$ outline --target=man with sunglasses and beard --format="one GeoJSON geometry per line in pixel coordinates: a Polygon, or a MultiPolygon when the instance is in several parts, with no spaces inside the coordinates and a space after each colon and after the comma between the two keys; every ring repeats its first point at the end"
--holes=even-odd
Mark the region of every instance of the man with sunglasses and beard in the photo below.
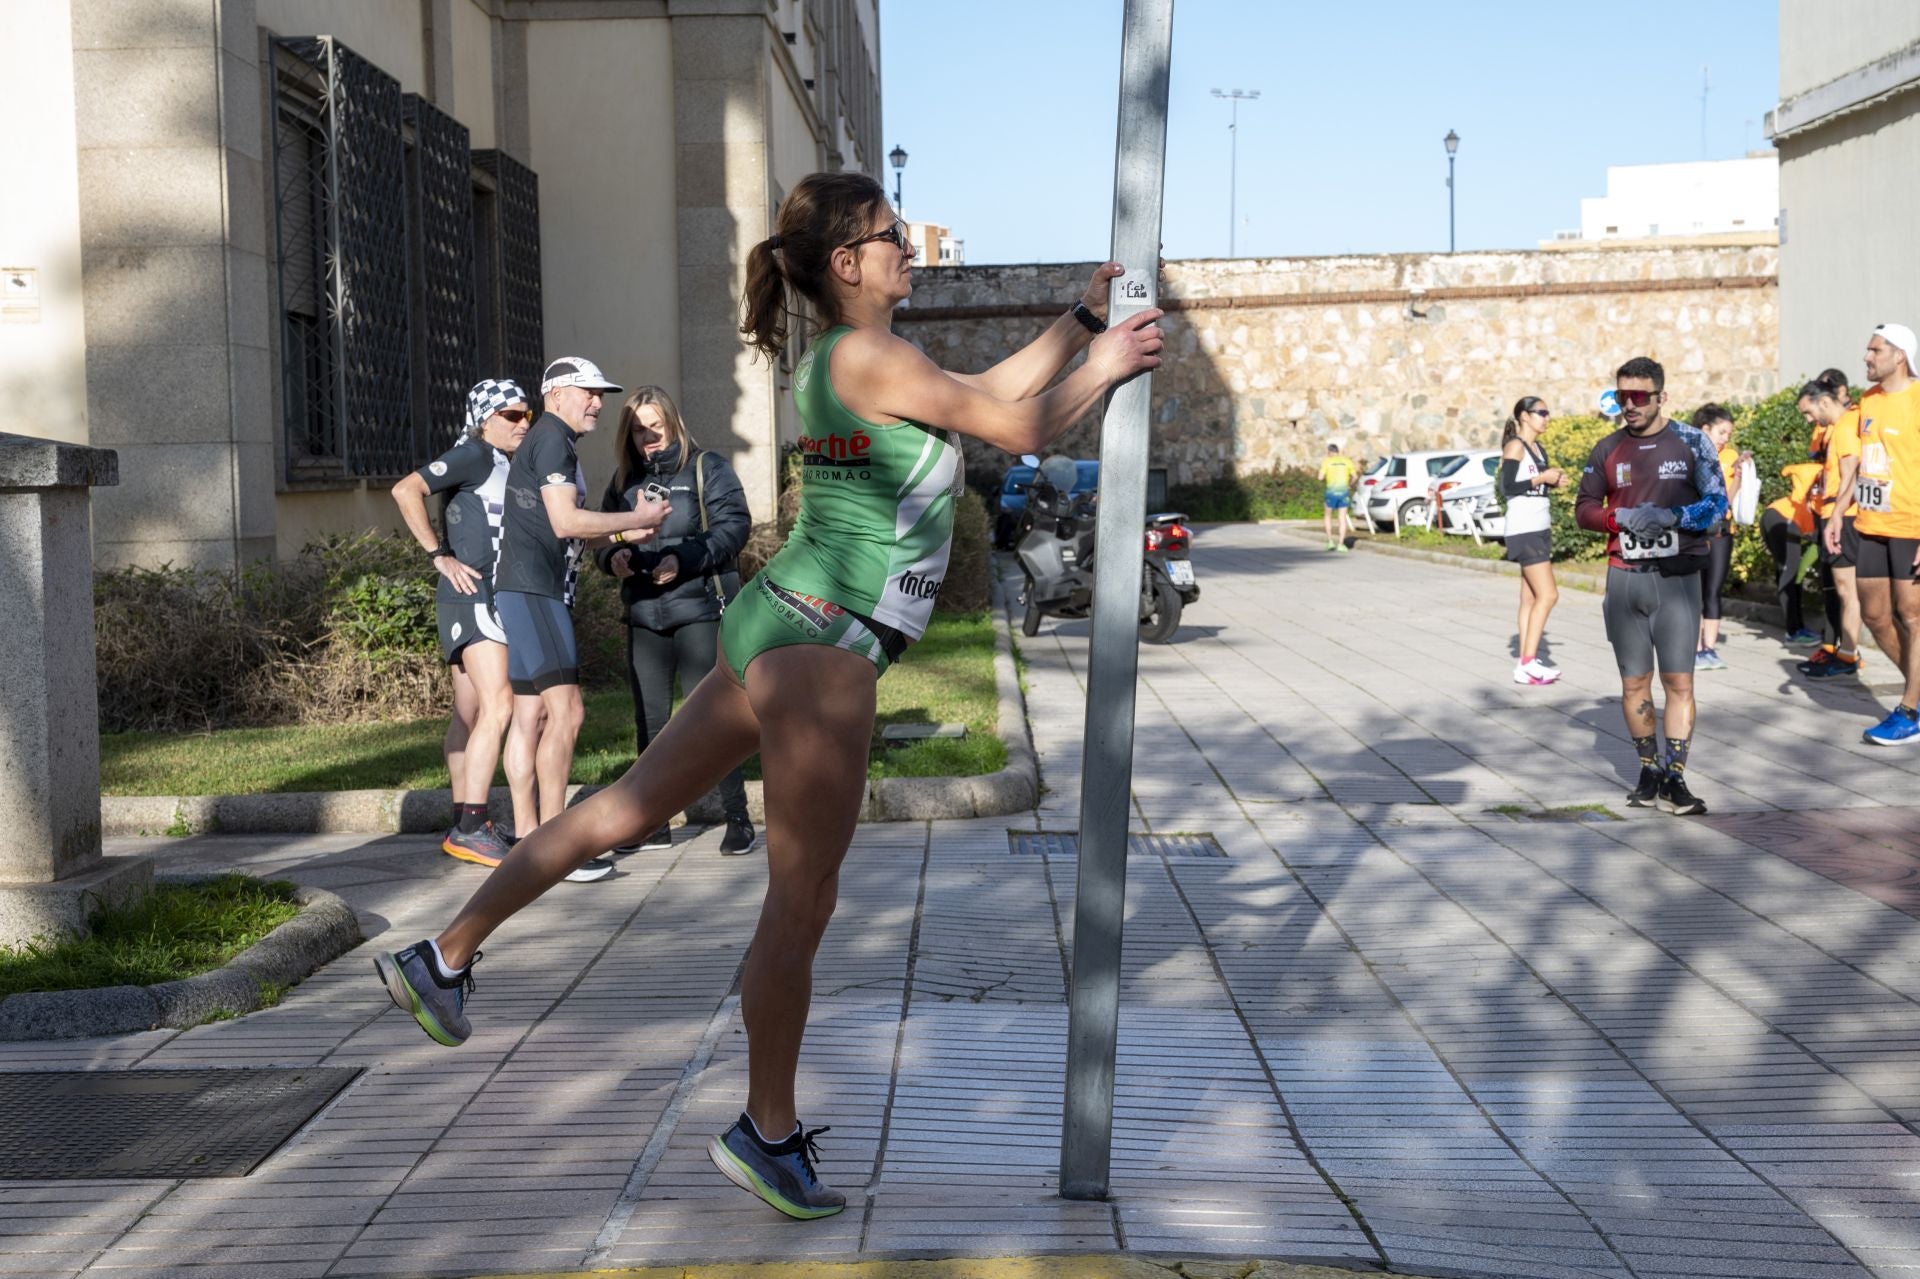
{"type": "Polygon", "coordinates": [[[1726,490],[1715,448],[1703,433],[1666,416],[1663,366],[1649,358],[1636,356],[1616,372],[1616,393],[1624,425],[1595,445],[1584,470],[1575,506],[1580,527],[1606,533],[1609,562],[1604,601],[1605,626],[1622,678],[1622,710],[1642,768],[1637,786],[1625,797],[1632,807],[1656,807],[1677,815],[1705,814],[1707,806],[1689,791],[1685,778],[1695,718],[1693,678],[1702,602],[1698,576],[1710,557],[1707,539],[1728,511],[1726,490]],[[1666,754],[1660,752],[1651,687],[1656,665],[1665,694],[1666,754]]]}

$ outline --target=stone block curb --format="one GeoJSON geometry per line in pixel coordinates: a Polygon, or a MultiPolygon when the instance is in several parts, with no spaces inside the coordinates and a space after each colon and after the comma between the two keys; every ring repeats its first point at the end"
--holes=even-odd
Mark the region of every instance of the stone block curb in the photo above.
{"type": "MultiPolygon", "coordinates": [[[[341,833],[408,834],[444,832],[453,822],[451,792],[443,788],[166,797],[102,796],[102,833],[107,836],[187,835],[212,833],[291,834],[341,833]]],[[[1039,800],[1038,768],[1012,654],[1011,634],[1004,607],[992,608],[995,630],[994,662],[1000,735],[1007,749],[1007,764],[996,773],[967,777],[887,778],[871,780],[859,820],[863,822],[912,821],[1001,816],[1031,810],[1039,800]]],[[[689,822],[712,824],[725,820],[716,794],[709,793],[686,811],[689,822]]],[[[759,781],[747,782],[748,811],[756,822],[764,822],[763,788],[759,781]]],[[[496,788],[489,801],[496,820],[512,815],[507,790],[496,788]]],[[[569,802],[592,793],[598,787],[570,786],[569,802]]]]}
{"type": "MultiPolygon", "coordinates": [[[[264,988],[291,985],[363,941],[356,914],[342,898],[319,888],[301,887],[293,897],[302,911],[214,971],[146,987],[120,986],[86,990],[19,993],[0,1000],[0,1041],[83,1038],[123,1034],[165,1027],[193,1027],[218,1012],[247,1013],[261,1006],[264,988]]],[[[189,883],[211,878],[205,874],[156,875],[159,884],[189,883]]]]}
{"type": "MultiPolygon", "coordinates": [[[[1372,1262],[1355,1262],[1350,1265],[1272,1260],[1187,1260],[1132,1254],[1098,1254],[955,1258],[922,1258],[844,1262],[810,1261],[702,1264],[537,1272],[512,1276],[486,1275],[474,1279],[1357,1279],[1361,1276],[1388,1274],[1372,1262]]],[[[1394,1268],[1390,1273],[1403,1279],[1492,1279],[1484,1273],[1449,1270],[1416,1272],[1394,1268]]]]}

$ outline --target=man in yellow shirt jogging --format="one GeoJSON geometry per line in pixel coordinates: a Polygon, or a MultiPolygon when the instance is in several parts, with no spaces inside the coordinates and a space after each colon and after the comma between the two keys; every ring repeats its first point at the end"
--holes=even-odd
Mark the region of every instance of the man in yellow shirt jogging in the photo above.
{"type": "Polygon", "coordinates": [[[1323,530],[1327,538],[1326,550],[1345,552],[1349,549],[1347,539],[1352,527],[1349,516],[1351,488],[1358,468],[1353,460],[1343,455],[1337,442],[1330,442],[1319,473],[1324,489],[1323,530]],[[1339,534],[1337,540],[1333,527],[1335,512],[1338,512],[1339,534]]]}

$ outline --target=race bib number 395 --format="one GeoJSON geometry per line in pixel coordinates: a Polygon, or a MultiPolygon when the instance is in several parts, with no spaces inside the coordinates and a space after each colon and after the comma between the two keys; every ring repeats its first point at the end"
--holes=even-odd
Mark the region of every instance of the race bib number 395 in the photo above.
{"type": "Polygon", "coordinates": [[[1892,482],[1886,479],[1863,477],[1856,482],[1855,499],[1859,509],[1879,513],[1892,513],[1891,495],[1892,482]]]}
{"type": "Polygon", "coordinates": [[[1623,529],[1620,533],[1619,545],[1621,558],[1628,561],[1640,561],[1670,557],[1678,554],[1679,538],[1677,531],[1673,529],[1664,530],[1656,539],[1641,538],[1623,529]]]}

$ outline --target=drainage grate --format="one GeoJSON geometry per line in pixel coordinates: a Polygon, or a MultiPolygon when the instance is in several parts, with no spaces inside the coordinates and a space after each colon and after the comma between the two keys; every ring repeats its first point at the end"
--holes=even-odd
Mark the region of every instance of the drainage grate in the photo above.
{"type": "MultiPolygon", "coordinates": [[[[1188,834],[1154,834],[1135,832],[1129,834],[1129,854],[1173,859],[1224,858],[1226,853],[1210,833],[1188,834]]],[[[1068,858],[1077,857],[1077,832],[1026,832],[1008,831],[1010,853],[1068,858]]]]}
{"type": "Polygon", "coordinates": [[[361,1072],[358,1068],[294,1068],[23,1072],[0,1072],[0,1179],[242,1177],[275,1151],[361,1072]]]}

